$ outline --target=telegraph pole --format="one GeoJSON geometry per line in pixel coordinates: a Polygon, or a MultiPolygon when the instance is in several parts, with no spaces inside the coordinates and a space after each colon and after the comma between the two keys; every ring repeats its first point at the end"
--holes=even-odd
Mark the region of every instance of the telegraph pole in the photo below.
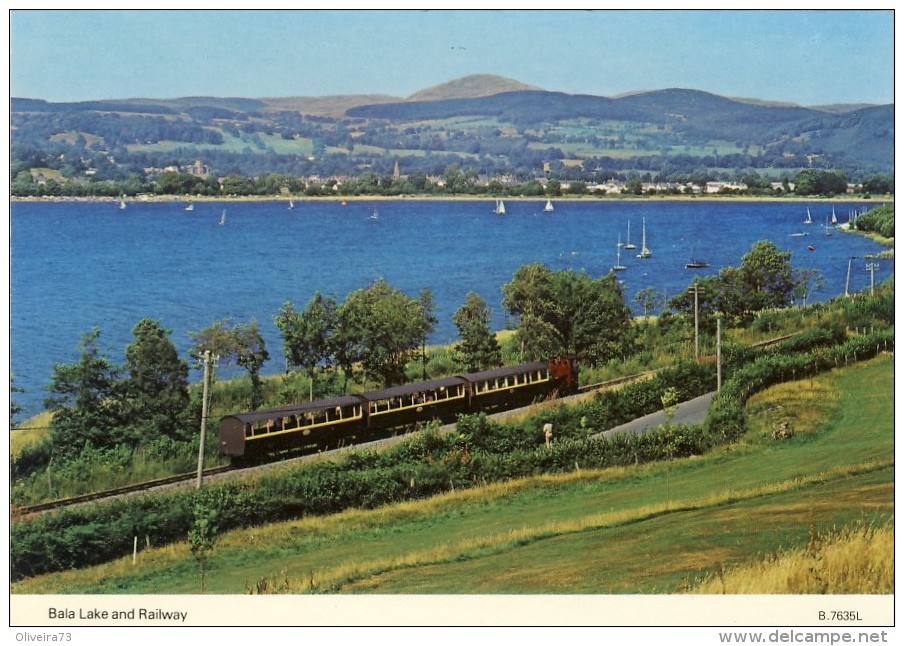
{"type": "Polygon", "coordinates": [[[850,257],[849,259],[845,289],[845,298],[849,297],[849,287],[851,272],[851,268],[854,257],[850,257]]]}
{"type": "Polygon", "coordinates": [[[871,276],[870,283],[870,294],[874,296],[874,276],[875,270],[879,268],[879,264],[874,262],[867,262],[866,269],[870,272],[871,276]]]}
{"type": "Polygon", "coordinates": [[[717,392],[721,390],[722,377],[721,370],[721,317],[716,317],[717,329],[716,350],[717,364],[717,392]]]}
{"type": "Polygon", "coordinates": [[[200,439],[198,459],[197,478],[197,489],[202,488],[203,478],[203,464],[205,444],[206,421],[208,414],[208,390],[209,372],[210,350],[204,351],[204,367],[202,397],[202,411],[200,431],[200,439]]]}
{"type": "Polygon", "coordinates": [[[703,288],[700,287],[695,279],[692,287],[687,291],[694,294],[694,325],[695,347],[695,360],[699,361],[699,316],[698,312],[699,298],[699,294],[703,292],[703,288]]]}

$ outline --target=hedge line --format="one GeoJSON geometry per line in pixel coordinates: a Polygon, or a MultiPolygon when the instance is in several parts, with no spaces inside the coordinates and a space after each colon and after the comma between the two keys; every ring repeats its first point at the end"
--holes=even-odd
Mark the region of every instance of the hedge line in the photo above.
{"type": "Polygon", "coordinates": [[[791,353],[775,352],[761,357],[737,369],[711,403],[703,428],[715,444],[734,441],[745,432],[743,409],[746,402],[752,395],[772,385],[854,362],[874,357],[884,350],[894,350],[894,328],[889,328],[864,336],[850,339],[843,343],[828,347],[813,346],[808,352],[791,353]]]}

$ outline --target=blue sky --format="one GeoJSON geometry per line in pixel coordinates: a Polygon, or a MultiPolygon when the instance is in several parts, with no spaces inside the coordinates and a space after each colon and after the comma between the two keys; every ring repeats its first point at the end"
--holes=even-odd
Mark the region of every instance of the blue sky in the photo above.
{"type": "Polygon", "coordinates": [[[195,11],[34,10],[11,13],[11,95],[58,101],[140,97],[163,98],[197,95],[252,97],[376,93],[403,97],[431,86],[470,74],[497,74],[550,90],[610,96],[632,91],[679,87],[697,89],[727,96],[753,97],[811,105],[833,103],[890,103],[894,101],[894,32],[892,11],[675,10],[609,11],[510,10],[244,11],[207,10],[195,11]]]}

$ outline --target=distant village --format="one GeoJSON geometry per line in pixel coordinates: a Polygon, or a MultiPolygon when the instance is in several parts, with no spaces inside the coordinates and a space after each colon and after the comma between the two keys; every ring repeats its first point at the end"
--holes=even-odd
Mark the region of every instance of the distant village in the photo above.
{"type": "MultiPolygon", "coordinates": [[[[747,191],[748,187],[746,183],[735,181],[710,181],[703,185],[690,182],[641,182],[640,186],[643,193],[649,194],[660,193],[699,194],[721,194],[747,191]]],[[[625,180],[611,179],[604,182],[581,182],[583,194],[619,195],[630,193],[633,189],[625,180]]],[[[316,175],[298,178],[308,186],[319,186],[323,189],[340,193],[342,185],[355,180],[356,176],[346,175],[324,177],[316,175]]],[[[181,173],[206,178],[210,173],[209,167],[197,159],[193,164],[160,168],[150,167],[144,169],[145,175],[156,175],[163,172],[181,173]]],[[[525,183],[510,174],[491,176],[484,174],[477,174],[472,184],[477,187],[488,187],[491,183],[509,187],[515,186],[525,183]]],[[[770,188],[777,193],[794,191],[794,182],[770,182],[770,188]]],[[[426,175],[427,181],[438,189],[445,189],[445,181],[442,176],[426,175]]],[[[563,180],[558,182],[558,189],[565,194],[571,191],[571,182],[563,180]]],[[[541,185],[545,191],[550,180],[544,175],[531,180],[541,185]]],[[[392,175],[392,179],[402,179],[406,177],[400,173],[397,161],[392,175]]],[[[859,185],[848,182],[848,192],[853,193],[860,189],[859,185]]]]}

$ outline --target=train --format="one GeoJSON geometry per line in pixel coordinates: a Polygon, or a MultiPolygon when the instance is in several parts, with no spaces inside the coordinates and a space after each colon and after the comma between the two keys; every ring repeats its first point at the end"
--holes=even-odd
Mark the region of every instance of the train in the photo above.
{"type": "Polygon", "coordinates": [[[222,418],[219,428],[219,453],[237,463],[288,451],[351,444],[432,420],[448,423],[454,421],[460,414],[482,412],[490,413],[526,405],[536,401],[576,393],[578,386],[578,364],[573,357],[555,356],[546,360],[508,366],[354,394],[229,415],[222,418]]]}

